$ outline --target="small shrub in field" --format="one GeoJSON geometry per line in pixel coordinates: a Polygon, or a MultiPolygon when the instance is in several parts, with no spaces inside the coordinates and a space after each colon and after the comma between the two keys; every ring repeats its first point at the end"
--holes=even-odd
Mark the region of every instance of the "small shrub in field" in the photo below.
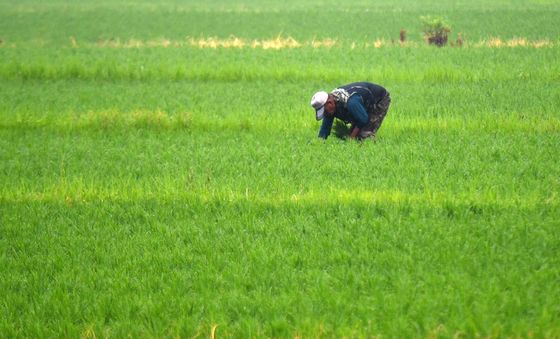
{"type": "Polygon", "coordinates": [[[451,30],[449,24],[441,17],[422,16],[421,19],[423,24],[423,28],[424,36],[428,44],[434,44],[440,47],[446,45],[448,40],[448,34],[451,30]]]}

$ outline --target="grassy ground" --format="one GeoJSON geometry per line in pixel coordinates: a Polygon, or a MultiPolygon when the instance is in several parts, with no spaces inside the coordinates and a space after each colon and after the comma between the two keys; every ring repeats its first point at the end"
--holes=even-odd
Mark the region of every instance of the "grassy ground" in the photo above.
{"type": "Polygon", "coordinates": [[[0,321],[0,337],[232,336],[236,337],[355,336],[418,337],[489,336],[560,337],[560,212],[559,199],[560,89],[559,2],[394,2],[390,4],[315,2],[235,2],[215,1],[200,3],[165,2],[0,2],[0,321]],[[324,142],[316,138],[319,126],[308,103],[313,92],[358,80],[371,80],[389,88],[393,103],[376,141],[359,143],[331,138],[324,142]],[[466,40],[462,48],[424,46],[421,36],[420,15],[444,14],[466,40]],[[409,40],[403,45],[395,41],[401,28],[407,29],[409,40]],[[223,47],[235,40],[243,46],[223,47]]]}

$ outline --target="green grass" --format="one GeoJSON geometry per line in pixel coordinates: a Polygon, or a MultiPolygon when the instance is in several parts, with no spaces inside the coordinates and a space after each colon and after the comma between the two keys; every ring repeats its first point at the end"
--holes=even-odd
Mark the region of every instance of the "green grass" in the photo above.
{"type": "Polygon", "coordinates": [[[334,1],[242,2],[213,1],[199,2],[72,2],[0,1],[0,278],[0,337],[211,337],[350,337],[470,337],[481,336],[560,337],[560,177],[558,147],[560,141],[560,55],[558,35],[559,1],[438,2],[430,1],[340,4],[334,1]],[[359,143],[331,138],[324,142],[316,138],[319,126],[308,103],[312,93],[356,80],[371,80],[389,88],[393,103],[376,141],[359,143]],[[257,48],[200,48],[187,44],[188,36],[269,40],[280,35],[303,42],[329,38],[339,41],[333,48],[304,46],[277,50],[257,48]],[[420,15],[444,15],[467,40],[463,48],[425,46],[421,40],[420,15]],[[495,48],[475,44],[490,37],[550,41],[547,47],[524,46],[495,48]],[[125,48],[130,39],[147,42],[165,38],[183,45],[125,48]],[[407,29],[412,44],[402,46],[396,43],[400,27],[407,29]],[[381,49],[364,45],[384,38],[381,49]],[[113,47],[98,42],[121,41],[113,47]]]}

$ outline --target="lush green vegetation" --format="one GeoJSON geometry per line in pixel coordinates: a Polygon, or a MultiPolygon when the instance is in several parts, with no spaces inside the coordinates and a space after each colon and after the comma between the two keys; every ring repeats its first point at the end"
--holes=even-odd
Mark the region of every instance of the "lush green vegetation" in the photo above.
{"type": "Polygon", "coordinates": [[[560,89],[560,1],[504,1],[484,2],[398,1],[381,3],[324,1],[210,1],[187,3],[176,1],[3,1],[0,7],[0,337],[234,336],[239,337],[351,336],[420,337],[487,336],[560,337],[560,155],[560,89]],[[312,93],[361,79],[383,84],[392,93],[393,103],[376,140],[359,143],[330,137],[326,142],[316,139],[319,126],[308,103],[312,93]],[[442,16],[451,24],[450,42],[462,32],[464,46],[436,48],[423,43],[420,16],[442,16]],[[407,29],[408,42],[399,43],[399,29],[407,29]]]}

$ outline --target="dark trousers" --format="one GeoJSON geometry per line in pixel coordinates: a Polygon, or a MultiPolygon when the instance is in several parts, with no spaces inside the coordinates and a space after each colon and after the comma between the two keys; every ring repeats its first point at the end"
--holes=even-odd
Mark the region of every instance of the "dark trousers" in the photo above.
{"type": "Polygon", "coordinates": [[[365,139],[367,138],[374,137],[381,125],[388,111],[391,102],[390,93],[387,91],[386,95],[376,104],[372,112],[368,114],[369,118],[368,124],[360,130],[358,137],[361,139],[365,139]]]}

